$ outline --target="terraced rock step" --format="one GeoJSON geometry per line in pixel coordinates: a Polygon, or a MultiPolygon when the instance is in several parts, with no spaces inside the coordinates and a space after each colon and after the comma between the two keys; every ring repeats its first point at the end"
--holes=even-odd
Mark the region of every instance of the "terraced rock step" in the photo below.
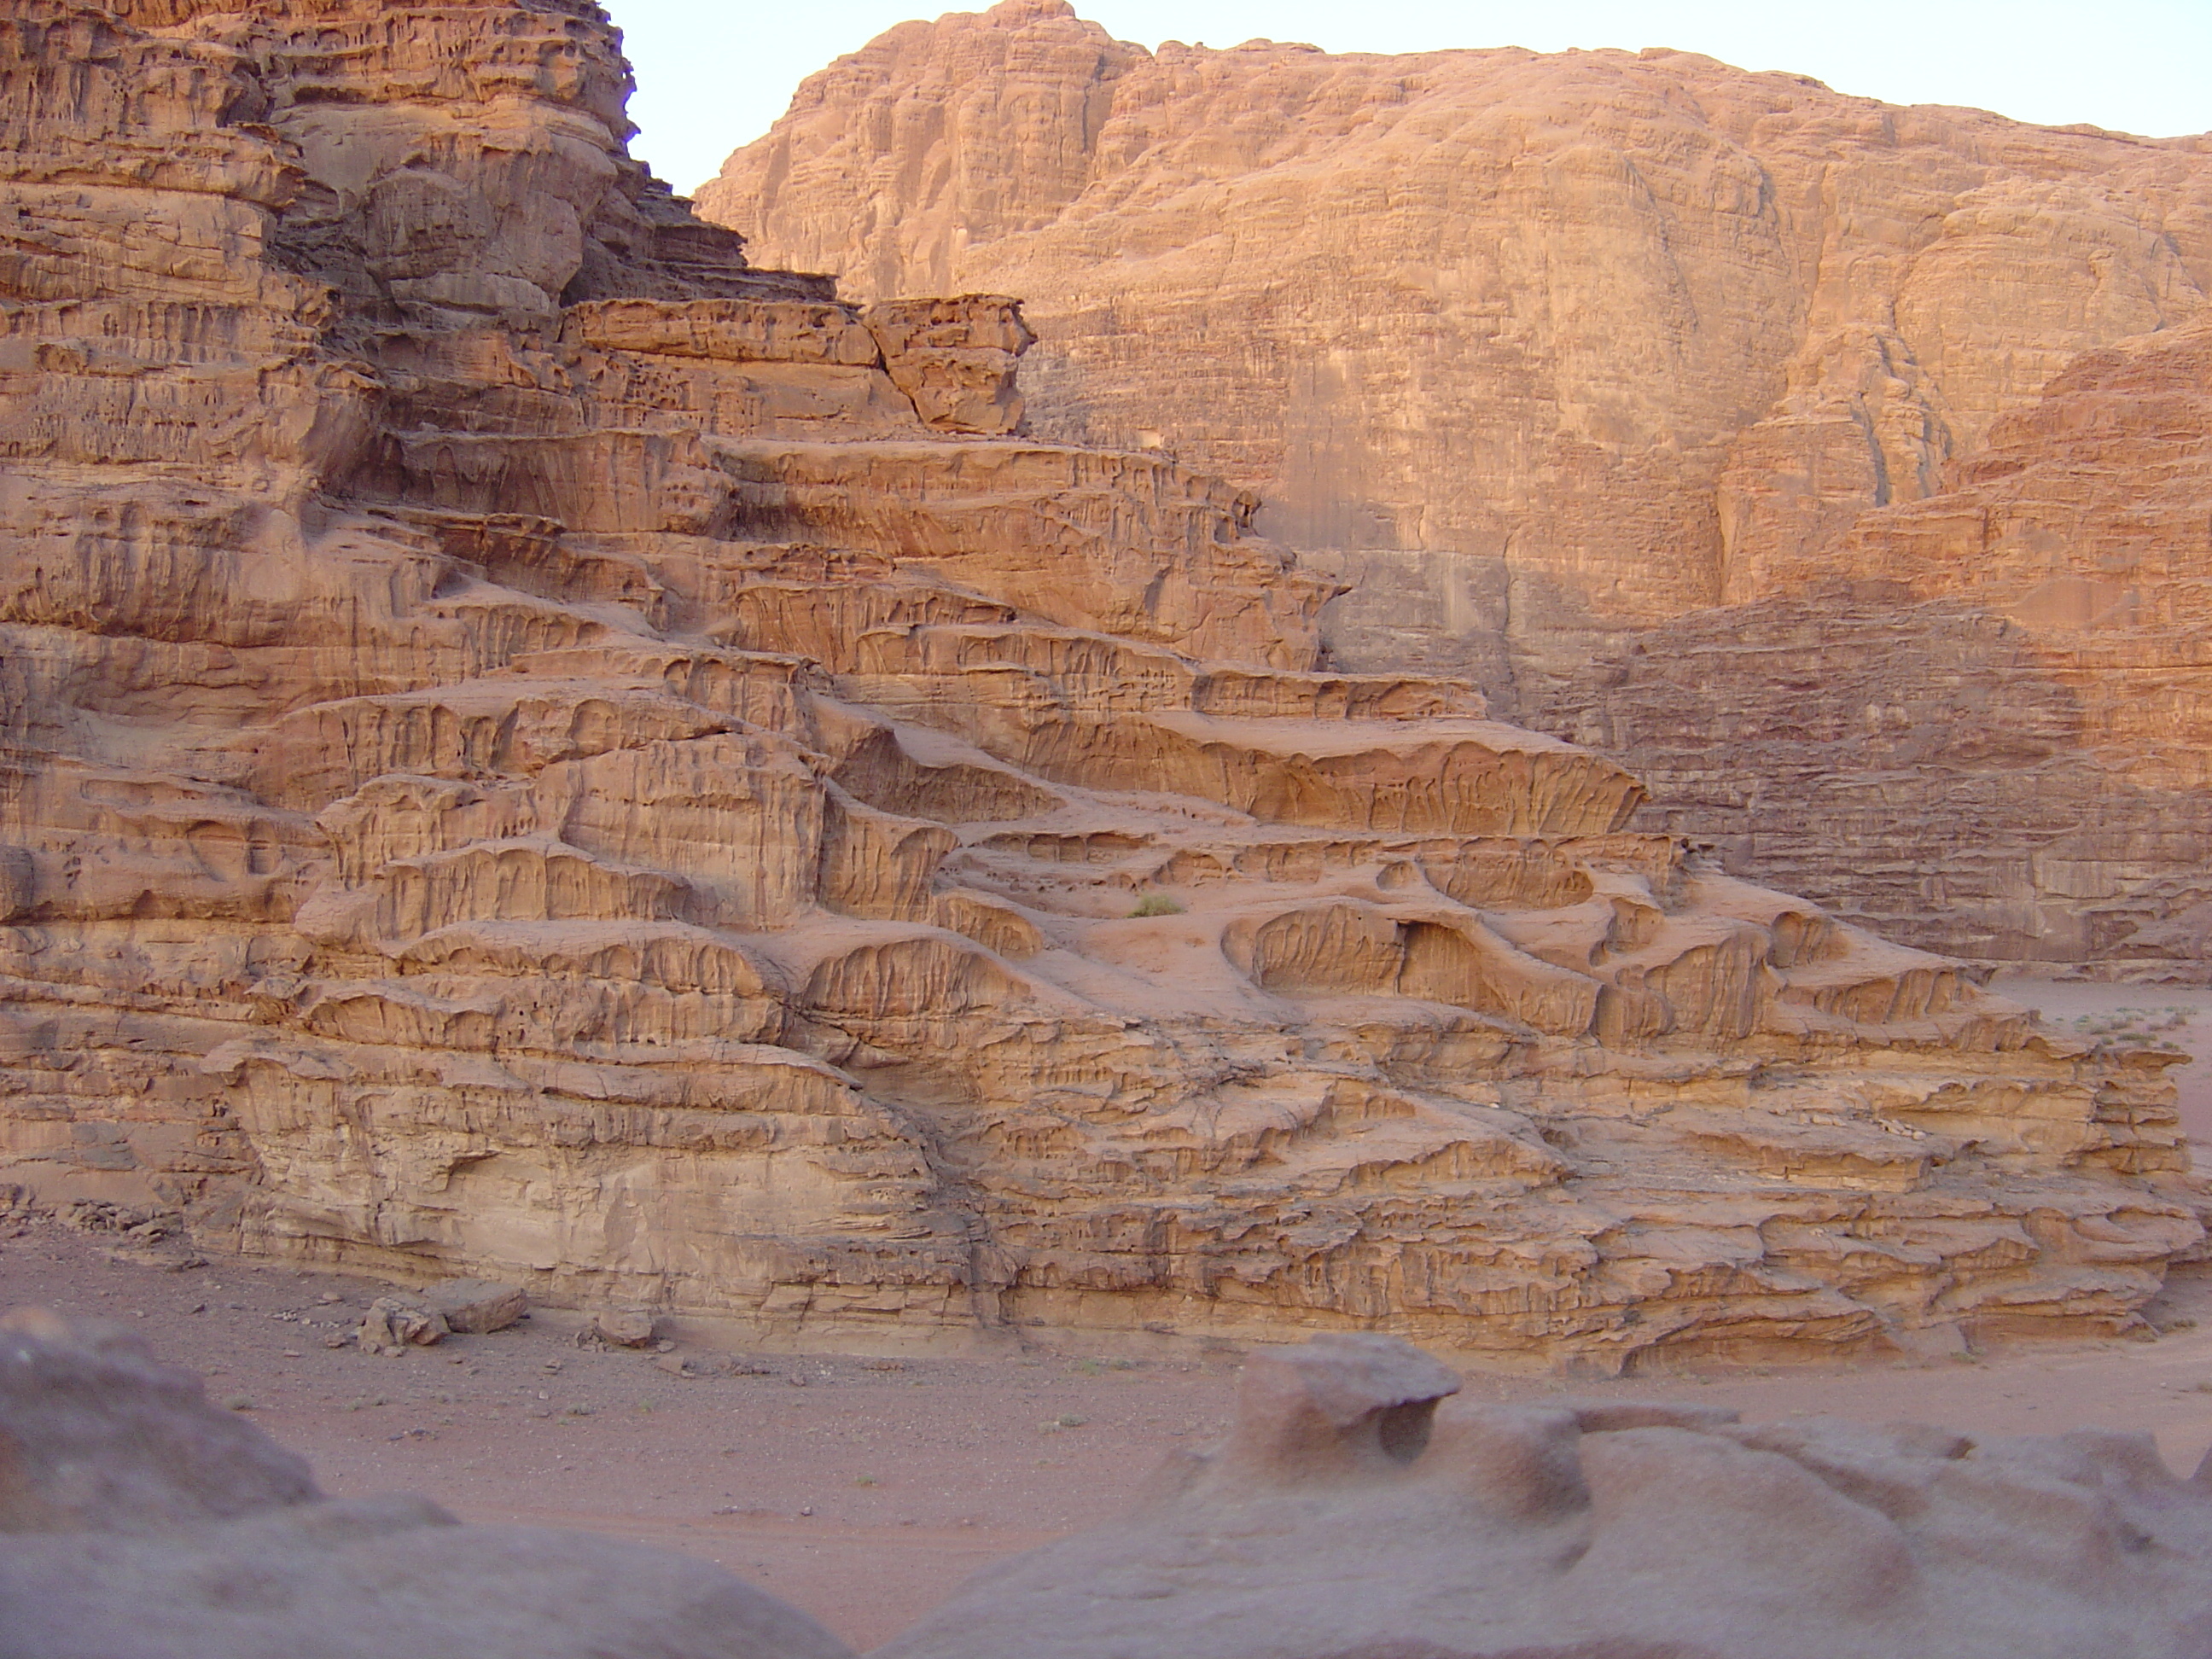
{"type": "Polygon", "coordinates": [[[2212,144],[1858,98],[1784,69],[1753,73],[1682,51],[1471,49],[1337,55],[1291,41],[1136,46],[1062,0],[1003,0],[894,27],[809,78],[772,130],[732,153],[700,203],[769,261],[836,272],[860,298],[981,289],[1026,295],[1041,342],[1024,368],[1029,417],[1039,436],[1171,453],[1261,496],[1260,526],[1346,588],[1320,620],[1340,666],[1478,679],[1500,715],[1595,748],[1645,777],[1656,803],[1640,823],[1716,843],[1732,872],[1788,886],[1897,939],[1987,961],[2089,966],[2100,978],[2212,979],[2212,795],[2205,525],[2212,506],[2212,144]]]}
{"type": "Polygon", "coordinates": [[[818,278],[754,270],[623,155],[613,37],[586,4],[68,8],[36,0],[1,75],[21,257],[0,268],[4,337],[36,343],[41,380],[0,490],[0,1175],[41,1195],[173,1206],[210,1239],[416,1277],[481,1273],[550,1298],[727,1313],[772,1340],[939,1340],[1034,1321],[1208,1334],[1379,1326],[1495,1355],[1610,1369],[1664,1355],[1942,1346],[1959,1330],[2118,1330],[2204,1235],[2160,1053],[2100,1048],[2043,1030],[1948,961],[1877,939],[1813,904],[1719,873],[1681,837],[1628,830],[1643,785],[1601,756],[1490,718],[1483,688],[1445,675],[1346,673],[1323,658],[1316,618],[1334,588],[1253,531],[1253,499],[1161,456],[1041,442],[1018,431],[1019,308],[993,296],[854,307],[818,278]]]}

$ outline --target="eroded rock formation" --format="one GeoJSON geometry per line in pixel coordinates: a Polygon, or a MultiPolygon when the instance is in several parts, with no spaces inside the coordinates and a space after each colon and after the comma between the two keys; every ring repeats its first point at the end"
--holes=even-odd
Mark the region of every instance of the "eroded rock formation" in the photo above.
{"type": "Polygon", "coordinates": [[[1870,848],[1851,878],[1864,911],[1887,918],[1929,902],[1963,904],[1962,915],[1942,924],[1958,947],[1983,957],[2089,961],[2112,973],[2201,977],[2212,949],[2212,316],[2078,356],[2027,407],[2001,418],[1941,494],[1863,514],[1838,550],[1778,562],[1763,586],[1776,598],[1687,615],[1594,658],[1585,684],[1555,703],[1561,728],[1639,760],[1662,806],[1654,824],[1724,836],[1736,855],[1787,886],[1827,887],[1830,845],[1870,848]]]}
{"type": "Polygon", "coordinates": [[[508,1659],[850,1659],[849,1649],[806,1616],[712,1565],[676,1553],[551,1528],[464,1525],[426,1499],[405,1494],[336,1500],[318,1490],[306,1464],[239,1416],[207,1403],[197,1376],[157,1362],[127,1332],[72,1327],[44,1310],[21,1310],[0,1320],[0,1599],[10,1659],[87,1659],[125,1653],[184,1659],[387,1659],[465,1652],[508,1659]]]}
{"type": "Polygon", "coordinates": [[[1024,371],[1040,434],[1170,451],[1261,494],[1261,527],[1352,587],[1322,619],[1336,665],[1470,675],[1502,713],[1648,768],[1663,811],[1642,821],[1718,843],[1732,872],[1788,881],[1891,937],[1983,958],[2203,977],[2212,794],[2190,769],[2211,693],[2185,599],[2207,576],[2208,427],[2175,349],[2126,347],[2143,373],[2170,366],[2154,412],[2093,392],[2105,349],[2203,315],[2212,278],[2212,142],[2035,128],[1970,110],[1893,107],[1681,53],[1474,52],[1341,57],[1259,40],[1226,51],[1119,44],[1058,0],[1009,0],[988,13],[902,25],[805,82],[786,118],[702,192],[702,212],[868,296],[980,287],[1025,295],[1043,343],[1024,371]]]}
{"type": "Polygon", "coordinates": [[[1407,1345],[1370,1336],[1321,1341],[1248,1361],[1237,1423],[1222,1445],[1165,1464],[1149,1502],[1125,1518],[997,1565],[876,1653],[883,1659],[1080,1659],[1170,1652],[1200,1659],[1337,1659],[1337,1656],[1448,1656],[1454,1659],[1764,1659],[1780,1651],[1816,1659],[1939,1653],[1966,1659],[2065,1659],[2086,1650],[2194,1659],[2212,1633],[2212,1479],[2176,1480],[2148,1435],[2097,1432],[1989,1438],[1911,1423],[1875,1427],[1829,1418],[1744,1425],[1729,1410],[1608,1400],[1477,1407],[1449,1400],[1457,1380],[1407,1345]]]}
{"type": "Polygon", "coordinates": [[[10,212],[0,216],[5,931],[0,931],[0,1175],[46,1197],[176,1207],[204,1237],[420,1278],[484,1271],[556,1300],[748,1316],[767,1340],[1039,1322],[1249,1333],[1291,1320],[1612,1368],[1641,1356],[1955,1344],[1961,1330],[2117,1330],[2203,1235],[2160,1054],[2055,1037],[1936,959],[1701,864],[1678,837],[1624,829],[1644,791],[1601,757],[1496,720],[1465,681],[1324,670],[1316,618],[1330,588],[1251,530],[1254,498],[1165,459],[1024,437],[1011,370],[1028,337],[1012,302],[987,296],[855,307],[819,278],[758,270],[626,157],[623,67],[603,15],[579,0],[411,7],[33,2],[0,24],[10,212]]]}

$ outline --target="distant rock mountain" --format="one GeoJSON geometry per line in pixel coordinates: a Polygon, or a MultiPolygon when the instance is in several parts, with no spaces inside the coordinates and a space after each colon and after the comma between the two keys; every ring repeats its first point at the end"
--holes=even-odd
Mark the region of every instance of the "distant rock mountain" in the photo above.
{"type": "Polygon", "coordinates": [[[2093,965],[2099,972],[2204,978],[2212,793],[2191,756],[2212,749],[2212,687],[2196,620],[2212,562],[2204,404],[2166,396],[2155,420],[2104,397],[2093,432],[2070,425],[2100,352],[2202,318],[2212,281],[2212,142],[2027,126],[1973,110],[1893,107],[1680,52],[1465,51],[1383,58],[1255,40],[1229,50],[1120,44],[1057,0],[1010,0],[988,12],[902,25],[807,81],[771,134],[733,155],[699,204],[776,261],[829,272],[869,296],[978,289],[1024,295],[1042,342],[1023,368],[1032,424],[1040,434],[1173,453],[1261,494],[1260,526],[1351,586],[1322,616],[1332,660],[1346,668],[1469,673],[1503,712],[1649,769],[1656,797],[1643,821],[1717,843],[1737,873],[1778,875],[1890,935],[1991,961],[2093,965]],[[2033,477],[1993,486],[1999,455],[2033,477]],[[1977,532],[1994,487],[2013,502],[1977,532]]]}

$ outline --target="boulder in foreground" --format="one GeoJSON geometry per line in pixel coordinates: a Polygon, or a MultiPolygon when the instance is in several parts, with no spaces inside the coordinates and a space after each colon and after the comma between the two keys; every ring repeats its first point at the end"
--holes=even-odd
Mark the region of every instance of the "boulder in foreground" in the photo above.
{"type": "Polygon", "coordinates": [[[163,1659],[398,1659],[459,1653],[489,1659],[850,1659],[844,1644],[804,1615],[714,1567],[677,1554],[571,1532],[462,1524],[425,1498],[403,1493],[352,1500],[323,1497],[301,1460],[276,1448],[258,1429],[205,1401],[195,1377],[158,1363],[128,1334],[74,1328],[48,1314],[19,1312],[0,1322],[0,1644],[8,1659],[95,1659],[95,1656],[158,1655],[163,1659]]]}
{"type": "Polygon", "coordinates": [[[1950,1659],[2196,1658],[2212,1648],[2212,1484],[2174,1478],[2147,1436],[2097,1432],[1986,1439],[1913,1424],[1875,1427],[1831,1419],[1747,1425],[1726,1410],[1611,1401],[1460,1407],[1442,1403],[1457,1381],[1411,1346],[1386,1337],[1335,1337],[1250,1360],[1232,1433],[1212,1451],[1170,1459],[1149,1502],[1130,1516],[988,1568],[953,1599],[877,1652],[877,1659],[1095,1659],[1152,1654],[1187,1659],[1866,1659],[1941,1654],[1950,1659]]]}

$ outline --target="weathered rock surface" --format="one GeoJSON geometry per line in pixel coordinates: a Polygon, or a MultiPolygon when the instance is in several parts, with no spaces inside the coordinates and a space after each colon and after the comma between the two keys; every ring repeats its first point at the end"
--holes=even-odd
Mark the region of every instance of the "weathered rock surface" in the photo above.
{"type": "Polygon", "coordinates": [[[1979,957],[2089,961],[2116,973],[2198,975],[2212,956],[2212,316],[2083,354],[2052,379],[2035,403],[2001,418],[1938,495],[1862,514],[1838,550],[1777,561],[1759,586],[1775,598],[1686,615],[1594,659],[1587,687],[1558,703],[1563,728],[1639,760],[1658,798],[1653,823],[1721,838],[1732,856],[1791,886],[1827,887],[1826,846],[1875,848],[1853,875],[1860,913],[1886,918],[1927,903],[1960,905],[1942,927],[1955,945],[1979,957]]]}
{"type": "Polygon", "coordinates": [[[556,1302],[749,1317],[764,1341],[1048,1322],[1218,1333],[1378,1326],[1491,1352],[1613,1369],[1643,1358],[1955,1346],[1961,1332],[2117,1331],[2204,1235],[2164,1069],[2180,1057],[2060,1038],[1940,960],[1707,866],[1675,836],[1626,830],[1643,787],[1609,760],[1496,720],[1463,680],[1324,669],[1316,618],[1329,587],[1252,530],[1253,497],[1167,459],[1022,436],[1010,376],[1026,332],[1004,299],[854,307],[823,279],[755,269],[623,153],[625,72],[603,15],[571,0],[415,7],[30,3],[0,23],[9,214],[0,215],[0,1178],[56,1200],[176,1210],[203,1239],[429,1279],[484,1273],[556,1302]]]}
{"type": "Polygon", "coordinates": [[[649,1314],[638,1310],[606,1310],[596,1314],[589,1328],[590,1335],[605,1343],[624,1347],[642,1347],[649,1345],[653,1341],[654,1321],[649,1314]]]}
{"type": "Polygon", "coordinates": [[[1221,1447],[1164,1465],[1151,1499],[1127,1518],[1000,1563],[877,1652],[883,1659],[1090,1659],[1161,1652],[1205,1659],[1337,1659],[1343,1656],[1449,1656],[1450,1659],[1846,1659],[1938,1653],[1960,1659],[2068,1659],[2084,1651],[2194,1659],[2212,1633],[2212,1482],[2175,1479],[2148,1435],[2078,1431],[2062,1436],[1984,1438],[1909,1423],[1876,1428],[1833,1419],[1743,1425],[1730,1410],[1618,1401],[1438,1407],[1457,1382],[1405,1345],[1370,1338],[1257,1355],[1248,1362],[1237,1423],[1221,1447]]]}
{"type": "Polygon", "coordinates": [[[1786,878],[1841,914],[1912,943],[1993,960],[2088,963],[2106,973],[2203,975],[2209,792],[2185,776],[2203,671],[2160,585],[2204,580],[2205,410],[2171,382],[2154,412],[2106,397],[2096,436],[2063,429],[2105,349],[2202,315],[2212,282],[2212,143],[2030,127],[1971,110],[1893,107],[1681,53],[1469,52],[1343,58],[1260,40],[1225,51],[1120,44],[1057,0],[1009,0],[988,12],[902,25],[805,82],[773,133],[732,157],[701,206],[775,259],[832,271],[868,297],[981,288],[1024,295],[1043,343],[1024,368],[1032,425],[1042,435],[1168,451],[1261,493],[1261,528],[1352,586],[1322,618],[1336,666],[1470,675],[1503,714],[1606,750],[1651,775],[1659,806],[1640,823],[1718,842],[1733,872],[1786,878]],[[2000,454],[2029,469],[2037,495],[2009,496],[2014,550],[1992,571],[1967,530],[2000,454]],[[2129,491],[2159,496],[2157,512],[2124,520],[2129,491]]]}
{"type": "Polygon", "coordinates": [[[483,1334],[509,1328],[526,1315],[528,1302],[526,1292],[521,1286],[486,1280],[467,1279],[447,1281],[432,1288],[426,1297],[445,1320],[450,1331],[467,1334],[483,1334]]]}
{"type": "Polygon", "coordinates": [[[714,1567],[684,1556],[568,1531],[462,1525],[428,1500],[410,1495],[331,1500],[317,1491],[305,1465],[240,1418],[208,1405],[191,1373],[158,1364],[125,1333],[73,1330],[50,1315],[19,1312],[0,1322],[0,1647],[13,1659],[88,1659],[127,1653],[187,1659],[388,1659],[467,1652],[511,1659],[849,1659],[849,1650],[809,1618],[714,1567]]]}
{"type": "Polygon", "coordinates": [[[244,1515],[311,1503],[320,1498],[305,1461],[282,1450],[246,1419],[205,1402],[197,1377],[155,1363],[143,1346],[116,1328],[79,1330],[44,1310],[16,1310],[0,1318],[0,1534],[119,1534],[195,1529],[244,1515]]]}
{"type": "Polygon", "coordinates": [[[434,1346],[452,1332],[443,1313],[411,1297],[378,1297],[372,1304],[356,1338],[360,1346],[371,1352],[399,1353],[410,1346],[434,1346]]]}

